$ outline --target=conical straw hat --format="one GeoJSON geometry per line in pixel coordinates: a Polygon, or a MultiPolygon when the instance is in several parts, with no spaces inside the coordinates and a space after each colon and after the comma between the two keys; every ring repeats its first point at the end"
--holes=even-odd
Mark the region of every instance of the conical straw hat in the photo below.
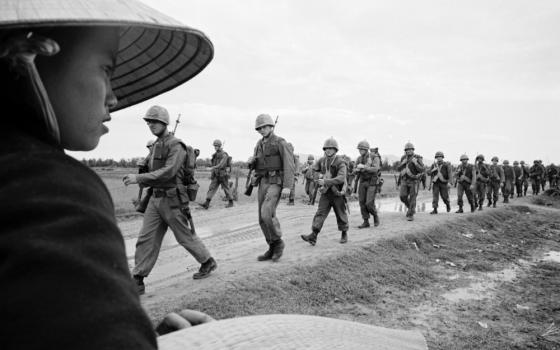
{"type": "Polygon", "coordinates": [[[160,350],[211,349],[292,349],[296,350],[307,349],[339,349],[344,350],[361,349],[384,350],[394,349],[407,350],[427,350],[426,341],[419,331],[398,330],[372,326],[366,324],[330,318],[304,315],[260,315],[222,320],[199,325],[162,336],[158,338],[158,346],[160,350]]]}
{"type": "Polygon", "coordinates": [[[113,26],[122,27],[118,56],[112,82],[113,89],[119,101],[115,111],[143,101],[167,91],[187,81],[203,70],[213,57],[213,47],[211,41],[200,31],[190,28],[136,0],[1,0],[0,5],[0,30],[22,28],[62,26],[113,26]]]}

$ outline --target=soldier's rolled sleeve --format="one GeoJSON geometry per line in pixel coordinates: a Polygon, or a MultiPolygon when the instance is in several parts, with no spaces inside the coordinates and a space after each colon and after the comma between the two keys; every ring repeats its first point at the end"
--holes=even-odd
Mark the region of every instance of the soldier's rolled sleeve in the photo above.
{"type": "Polygon", "coordinates": [[[282,158],[283,164],[283,188],[287,188],[291,189],[294,183],[295,172],[295,168],[293,152],[290,149],[286,141],[283,140],[279,142],[279,151],[282,158]]]}
{"type": "Polygon", "coordinates": [[[164,167],[154,171],[148,173],[137,175],[137,181],[140,185],[149,186],[156,186],[161,183],[169,181],[174,178],[175,178],[185,159],[186,155],[186,150],[179,144],[177,144],[171,148],[164,167]]]}

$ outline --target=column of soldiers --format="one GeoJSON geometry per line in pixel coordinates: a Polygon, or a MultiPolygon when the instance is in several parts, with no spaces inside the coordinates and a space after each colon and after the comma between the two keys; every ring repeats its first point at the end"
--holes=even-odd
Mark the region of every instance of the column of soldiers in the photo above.
{"type": "MultiPolygon", "coordinates": [[[[189,186],[197,183],[194,179],[195,156],[188,155],[192,149],[167,130],[169,116],[164,107],[152,106],[143,118],[158,140],[148,142],[149,155],[142,164],[142,171],[138,174],[129,174],[122,179],[127,184],[136,184],[150,188],[144,202],[145,216],[136,246],[133,275],[140,293],[144,292],[144,281],[154,266],[167,228],[171,228],[177,240],[202,266],[192,277],[196,279],[207,278],[217,267],[217,263],[196,233],[188,205],[194,197],[188,193],[189,186]]],[[[445,159],[442,151],[435,152],[435,161],[429,169],[425,167],[422,156],[415,153],[414,145],[408,141],[397,167],[400,173],[398,180],[400,199],[406,207],[406,217],[408,221],[414,220],[420,182],[425,186],[426,175],[431,176],[430,187],[433,193],[432,214],[437,214],[439,198],[443,200],[448,213],[451,209],[449,190],[454,178],[458,197],[458,213],[463,213],[463,195],[467,198],[471,212],[483,209],[485,196],[489,206],[496,207],[500,189],[506,204],[516,191],[518,198],[526,194],[530,179],[534,194],[539,194],[547,178],[551,187],[558,186],[559,169],[553,164],[546,168],[537,159],[529,169],[523,161],[514,163],[512,168],[506,159],[500,166],[498,157],[493,157],[490,165],[484,164],[484,155],[477,155],[474,164],[469,164],[468,155],[462,155],[456,170],[445,159]]],[[[311,225],[311,233],[300,237],[314,247],[324,222],[332,208],[335,214],[341,243],[347,243],[349,224],[347,195],[357,192],[362,220],[359,229],[370,227],[369,220],[371,216],[375,227],[381,224],[374,199],[383,183],[381,176],[381,158],[377,148],[371,148],[366,139],[357,144],[359,155],[355,161],[337,154],[339,150],[337,140],[330,138],[323,143],[324,156],[316,160],[310,155],[301,171],[305,180],[305,191],[311,202],[316,194],[320,193],[319,204],[311,225]]],[[[292,145],[274,133],[275,123],[269,115],[261,114],[256,118],[255,129],[261,136],[248,163],[253,174],[249,187],[258,187],[258,207],[259,221],[268,249],[257,257],[258,261],[277,261],[282,257],[285,245],[276,209],[282,195],[289,195],[289,206],[294,204],[295,183],[298,173],[298,162],[292,145]]],[[[223,143],[216,139],[213,144],[215,151],[212,157],[211,182],[203,208],[208,209],[212,198],[220,185],[225,192],[229,207],[234,206],[226,170],[232,158],[222,149],[223,143]]]]}

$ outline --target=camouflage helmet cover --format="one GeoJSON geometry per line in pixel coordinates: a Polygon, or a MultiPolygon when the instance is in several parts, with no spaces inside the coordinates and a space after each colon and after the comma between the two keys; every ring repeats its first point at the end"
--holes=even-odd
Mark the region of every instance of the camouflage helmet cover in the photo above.
{"type": "Polygon", "coordinates": [[[369,141],[363,140],[358,143],[357,148],[359,150],[364,150],[369,151],[370,146],[368,142],[369,141]]]}
{"type": "Polygon", "coordinates": [[[410,142],[407,142],[404,147],[405,152],[407,149],[411,149],[413,150],[415,149],[414,145],[410,142]]]}
{"type": "Polygon", "coordinates": [[[323,149],[324,150],[327,148],[333,148],[337,150],[338,152],[338,145],[337,141],[333,138],[331,137],[324,142],[323,149]]]}
{"type": "Polygon", "coordinates": [[[169,114],[166,108],[157,105],[153,105],[155,106],[150,107],[143,118],[145,120],[155,120],[164,123],[165,125],[169,125],[169,114]]]}
{"type": "Polygon", "coordinates": [[[221,147],[222,145],[222,141],[218,139],[217,139],[213,141],[213,146],[217,146],[221,147]]]}
{"type": "Polygon", "coordinates": [[[255,129],[257,129],[264,126],[271,126],[273,127],[275,125],[273,120],[271,116],[267,114],[261,114],[257,116],[255,123],[255,129]]]}
{"type": "Polygon", "coordinates": [[[496,161],[497,163],[499,160],[500,159],[496,156],[494,156],[491,160],[492,162],[496,161]]]}
{"type": "Polygon", "coordinates": [[[460,159],[461,161],[464,160],[469,160],[469,158],[466,154],[462,154],[464,155],[461,155],[460,159]]]}
{"type": "Polygon", "coordinates": [[[437,153],[436,151],[435,158],[440,157],[444,158],[444,156],[443,152],[439,151],[437,153]]]}

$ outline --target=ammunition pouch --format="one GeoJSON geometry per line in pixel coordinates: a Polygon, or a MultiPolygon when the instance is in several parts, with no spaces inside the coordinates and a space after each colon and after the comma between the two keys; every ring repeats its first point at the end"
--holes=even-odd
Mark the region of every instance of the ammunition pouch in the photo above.
{"type": "Polygon", "coordinates": [[[186,190],[188,199],[191,201],[196,201],[197,194],[200,187],[200,185],[199,184],[195,182],[194,184],[190,184],[186,186],[186,190]]]}

